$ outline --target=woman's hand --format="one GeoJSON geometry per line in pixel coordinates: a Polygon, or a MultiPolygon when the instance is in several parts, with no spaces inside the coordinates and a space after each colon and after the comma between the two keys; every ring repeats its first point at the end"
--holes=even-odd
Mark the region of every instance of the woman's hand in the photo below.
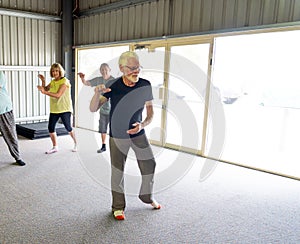
{"type": "Polygon", "coordinates": [[[45,81],[45,77],[41,74],[39,74],[38,77],[42,82],[42,86],[45,87],[46,85],[45,81]]]}
{"type": "Polygon", "coordinates": [[[45,94],[45,88],[42,86],[38,85],[37,87],[39,91],[41,91],[42,94],[45,94]]]}

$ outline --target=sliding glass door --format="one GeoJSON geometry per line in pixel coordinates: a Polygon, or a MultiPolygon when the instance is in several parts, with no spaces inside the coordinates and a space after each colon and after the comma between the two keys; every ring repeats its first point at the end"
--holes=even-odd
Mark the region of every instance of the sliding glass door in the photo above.
{"type": "Polygon", "coordinates": [[[246,35],[216,38],[214,73],[213,83],[221,92],[226,123],[226,142],[221,160],[229,161],[248,166],[291,176],[300,177],[300,170],[298,153],[300,133],[300,71],[299,67],[300,45],[300,31],[274,32],[270,33],[246,35]]]}
{"type": "MultiPolygon", "coordinates": [[[[165,53],[165,47],[152,47],[148,44],[147,48],[139,49],[135,50],[139,56],[141,66],[143,67],[141,71],[140,76],[150,81],[152,86],[153,96],[153,101],[154,115],[153,120],[147,127],[146,132],[148,137],[152,144],[158,145],[162,146],[162,144],[164,133],[164,128],[162,118],[163,110],[163,93],[162,95],[164,84],[164,75],[165,53]]],[[[145,110],[143,117],[145,118],[146,114],[145,110]]]]}
{"type": "Polygon", "coordinates": [[[170,46],[170,60],[168,82],[168,94],[166,116],[166,145],[172,148],[199,153],[201,148],[202,140],[203,125],[207,82],[207,75],[209,60],[210,43],[203,43],[199,44],[170,46]]]}
{"type": "Polygon", "coordinates": [[[194,153],[200,154],[202,143],[205,107],[206,87],[208,78],[207,73],[209,66],[209,61],[210,43],[207,42],[199,44],[168,46],[163,47],[147,45],[140,45],[145,48],[135,50],[138,54],[140,58],[140,64],[144,67],[141,73],[141,77],[148,79],[152,83],[154,99],[154,121],[148,126],[147,130],[148,136],[153,144],[155,144],[194,153]]]}

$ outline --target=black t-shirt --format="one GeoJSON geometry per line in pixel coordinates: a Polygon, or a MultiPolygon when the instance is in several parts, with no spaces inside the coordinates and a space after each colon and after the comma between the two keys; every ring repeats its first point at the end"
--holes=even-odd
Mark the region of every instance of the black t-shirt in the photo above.
{"type": "Polygon", "coordinates": [[[115,80],[107,82],[106,87],[111,89],[111,91],[107,93],[103,94],[103,96],[110,100],[111,105],[110,118],[110,136],[116,138],[126,138],[133,137],[141,135],[145,133],[143,128],[138,134],[132,135],[127,134],[127,130],[135,127],[131,125],[137,122],[142,122],[142,114],[146,101],[150,101],[153,100],[153,97],[151,85],[149,81],[142,78],[139,78],[138,82],[132,87],[126,86],[123,82],[122,77],[115,80]]]}

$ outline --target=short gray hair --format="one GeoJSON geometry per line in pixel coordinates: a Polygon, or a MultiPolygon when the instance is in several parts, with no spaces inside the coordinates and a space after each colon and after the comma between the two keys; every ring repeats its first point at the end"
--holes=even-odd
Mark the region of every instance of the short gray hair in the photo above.
{"type": "Polygon", "coordinates": [[[137,54],[135,52],[131,51],[127,51],[123,53],[122,53],[119,59],[119,65],[123,66],[126,65],[129,58],[137,58],[135,59],[139,60],[139,58],[137,54]]]}
{"type": "Polygon", "coordinates": [[[100,65],[100,70],[102,67],[106,67],[110,68],[108,64],[107,63],[103,63],[100,65]]]}

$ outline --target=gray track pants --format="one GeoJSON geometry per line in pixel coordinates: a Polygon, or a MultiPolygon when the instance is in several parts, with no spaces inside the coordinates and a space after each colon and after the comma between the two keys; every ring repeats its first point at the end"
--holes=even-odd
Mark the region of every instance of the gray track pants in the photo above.
{"type": "Polygon", "coordinates": [[[15,123],[13,111],[11,111],[0,115],[0,130],[11,154],[14,159],[17,160],[21,159],[19,149],[15,123]]]}

